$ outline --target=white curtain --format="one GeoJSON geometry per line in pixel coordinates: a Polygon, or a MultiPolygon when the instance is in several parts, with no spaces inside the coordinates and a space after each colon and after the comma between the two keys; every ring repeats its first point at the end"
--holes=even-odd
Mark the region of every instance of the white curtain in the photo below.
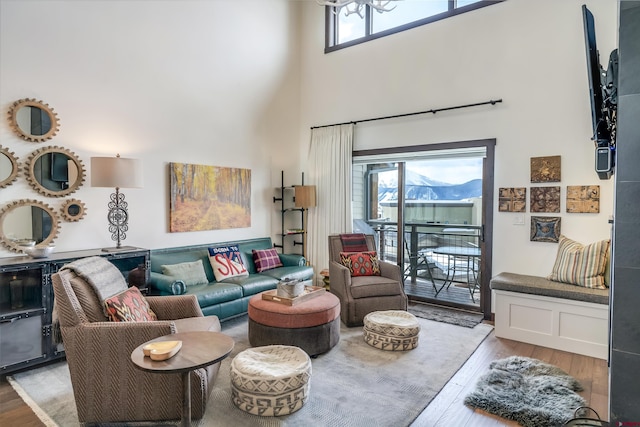
{"type": "Polygon", "coordinates": [[[352,228],[351,196],[352,192],[352,157],[354,124],[348,124],[312,129],[309,156],[309,171],[311,184],[316,184],[317,200],[317,206],[308,211],[307,256],[316,273],[329,267],[328,257],[328,235],[351,232],[352,228]]]}

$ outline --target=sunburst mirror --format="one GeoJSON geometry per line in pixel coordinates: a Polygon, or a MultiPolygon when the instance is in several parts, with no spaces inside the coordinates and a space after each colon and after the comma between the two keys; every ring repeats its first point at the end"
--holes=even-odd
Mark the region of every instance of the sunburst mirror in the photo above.
{"type": "Polygon", "coordinates": [[[58,234],[59,228],[59,222],[58,217],[52,207],[40,201],[25,199],[12,202],[0,209],[0,243],[10,250],[16,252],[23,252],[27,246],[46,246],[51,244],[58,234]]]}
{"type": "Polygon", "coordinates": [[[26,98],[17,101],[13,103],[8,112],[10,125],[13,129],[22,139],[32,142],[42,142],[53,138],[59,130],[59,122],[56,114],[52,108],[42,101],[26,98]]]}
{"type": "Polygon", "coordinates": [[[71,199],[62,204],[61,210],[62,216],[66,221],[72,222],[76,222],[83,218],[86,214],[86,209],[84,203],[79,200],[75,199],[71,199]]]}
{"type": "Polygon", "coordinates": [[[30,154],[26,162],[25,167],[26,176],[29,183],[37,192],[46,196],[57,197],[65,196],[74,192],[80,187],[85,179],[85,171],[82,161],[72,152],[59,146],[49,146],[36,150],[30,154]]]}
{"type": "Polygon", "coordinates": [[[19,170],[18,163],[18,159],[13,152],[11,152],[6,148],[0,145],[0,188],[4,188],[14,182],[17,178],[19,170]]]}

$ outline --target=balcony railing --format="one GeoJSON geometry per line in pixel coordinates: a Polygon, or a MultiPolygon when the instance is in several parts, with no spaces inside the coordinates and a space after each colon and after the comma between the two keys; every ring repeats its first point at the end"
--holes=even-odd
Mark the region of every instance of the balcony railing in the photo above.
{"type": "MultiPolygon", "coordinates": [[[[468,257],[463,259],[452,256],[435,253],[444,248],[477,248],[479,254],[480,243],[482,236],[482,227],[477,225],[432,223],[416,221],[404,223],[405,236],[404,243],[404,261],[406,276],[414,284],[418,273],[418,266],[421,261],[430,263],[436,267],[433,271],[433,278],[443,280],[452,279],[452,281],[464,283],[477,278],[479,255],[470,262],[468,257]]],[[[375,233],[379,249],[379,255],[380,259],[396,263],[399,256],[397,235],[398,231],[398,222],[383,220],[370,220],[366,221],[375,233]]]]}

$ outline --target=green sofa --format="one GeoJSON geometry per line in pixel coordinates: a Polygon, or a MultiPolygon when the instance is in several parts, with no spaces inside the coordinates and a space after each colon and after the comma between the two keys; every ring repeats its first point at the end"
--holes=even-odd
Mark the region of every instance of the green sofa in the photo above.
{"type": "Polygon", "coordinates": [[[254,295],[267,290],[275,289],[279,281],[285,279],[311,280],[314,273],[312,267],[308,266],[305,258],[301,255],[287,254],[278,254],[283,266],[257,273],[252,256],[252,249],[268,249],[273,247],[271,238],[267,237],[231,242],[225,242],[183,247],[156,249],[151,251],[150,262],[150,281],[149,286],[151,295],[173,295],[192,294],[196,296],[204,315],[216,315],[221,320],[239,315],[247,312],[249,299],[254,295]],[[208,247],[235,245],[239,247],[244,264],[249,273],[249,277],[233,277],[220,282],[216,281],[209,259],[208,247]],[[185,286],[184,282],[178,278],[162,274],[162,265],[166,265],[202,260],[209,284],[185,286]]]}

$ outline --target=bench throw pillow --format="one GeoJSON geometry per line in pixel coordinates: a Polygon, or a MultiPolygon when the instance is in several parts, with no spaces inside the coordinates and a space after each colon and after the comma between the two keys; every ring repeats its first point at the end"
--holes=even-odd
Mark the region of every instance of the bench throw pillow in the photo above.
{"type": "Polygon", "coordinates": [[[217,282],[228,278],[237,277],[247,277],[249,274],[243,263],[238,245],[230,245],[228,246],[208,247],[209,259],[217,282]]]}
{"type": "Polygon", "coordinates": [[[148,303],[137,287],[134,286],[113,296],[108,298],[103,302],[110,321],[117,322],[157,321],[157,316],[151,309],[148,303]]]}
{"type": "Polygon", "coordinates": [[[606,289],[604,275],[608,259],[609,247],[609,240],[604,240],[585,245],[561,235],[559,241],[557,256],[551,273],[546,279],[582,286],[589,288],[606,289]]]}
{"type": "Polygon", "coordinates": [[[352,277],[361,276],[381,276],[381,271],[376,251],[368,251],[366,252],[340,252],[340,259],[342,264],[350,270],[352,277]]]}
{"type": "Polygon", "coordinates": [[[186,286],[205,284],[209,284],[203,265],[202,260],[197,260],[199,261],[181,263],[168,265],[161,265],[162,273],[166,275],[171,276],[178,280],[182,280],[186,286]]]}
{"type": "Polygon", "coordinates": [[[283,265],[275,248],[263,250],[252,250],[252,255],[255,265],[257,273],[275,268],[284,266],[283,265]]]}

